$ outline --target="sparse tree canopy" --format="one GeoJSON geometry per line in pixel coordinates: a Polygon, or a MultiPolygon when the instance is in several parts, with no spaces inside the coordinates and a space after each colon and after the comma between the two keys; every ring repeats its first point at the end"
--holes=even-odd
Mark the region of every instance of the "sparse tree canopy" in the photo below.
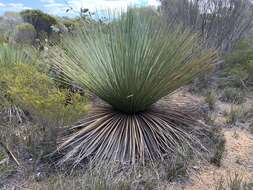
{"type": "Polygon", "coordinates": [[[247,0],[181,0],[161,0],[162,5],[161,7],[162,13],[169,22],[173,19],[175,24],[181,24],[185,27],[189,27],[194,31],[199,32],[202,38],[202,40],[206,45],[207,47],[211,47],[219,49],[222,51],[226,51],[230,50],[235,43],[240,39],[247,34],[248,31],[252,28],[253,24],[253,5],[251,1],[247,0]]]}

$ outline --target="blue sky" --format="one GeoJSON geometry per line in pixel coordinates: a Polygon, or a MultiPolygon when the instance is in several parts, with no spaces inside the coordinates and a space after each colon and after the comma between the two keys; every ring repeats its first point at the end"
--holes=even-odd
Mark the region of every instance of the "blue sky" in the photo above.
{"type": "Polygon", "coordinates": [[[115,10],[125,10],[128,5],[137,6],[155,6],[159,5],[158,0],[0,0],[0,15],[7,11],[16,11],[18,12],[22,10],[32,8],[39,9],[43,10],[43,11],[53,15],[64,16],[75,16],[80,9],[81,7],[88,8],[93,12],[97,11],[101,11],[110,9],[115,10]],[[73,11],[66,13],[66,10],[70,7],[72,7],[74,11],[73,11]]]}

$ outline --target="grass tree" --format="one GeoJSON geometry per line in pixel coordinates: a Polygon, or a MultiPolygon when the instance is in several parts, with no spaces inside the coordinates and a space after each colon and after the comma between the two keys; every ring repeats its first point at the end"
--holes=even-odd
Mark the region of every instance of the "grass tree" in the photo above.
{"type": "Polygon", "coordinates": [[[88,116],[71,127],[67,135],[63,139],[57,150],[65,152],[60,162],[72,161],[75,165],[86,159],[96,162],[111,161],[129,162],[133,164],[139,162],[153,161],[157,159],[163,159],[167,155],[181,151],[194,150],[194,146],[201,143],[197,136],[200,126],[190,115],[180,112],[175,106],[171,106],[170,102],[156,103],[162,98],[172,93],[179,88],[189,83],[202,72],[206,72],[216,59],[215,51],[202,49],[197,43],[198,36],[183,28],[168,28],[158,16],[143,14],[130,8],[126,13],[105,26],[98,27],[93,30],[82,29],[77,37],[66,38],[53,60],[58,71],[64,75],[64,79],[70,79],[84,88],[88,89],[105,102],[95,106],[88,116]]]}
{"type": "Polygon", "coordinates": [[[0,63],[1,67],[12,66],[16,64],[27,63],[34,63],[35,61],[34,55],[33,57],[30,50],[29,52],[25,47],[21,48],[15,47],[6,43],[2,43],[4,44],[0,44],[0,63]]]}

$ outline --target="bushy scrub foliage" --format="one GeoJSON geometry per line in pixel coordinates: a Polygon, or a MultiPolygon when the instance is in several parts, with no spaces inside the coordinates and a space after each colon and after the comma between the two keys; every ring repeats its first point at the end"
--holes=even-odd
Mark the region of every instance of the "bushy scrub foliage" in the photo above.
{"type": "Polygon", "coordinates": [[[53,17],[39,10],[25,10],[20,13],[24,21],[29,23],[33,25],[38,33],[38,32],[43,31],[47,33],[49,36],[52,31],[50,27],[57,24],[57,20],[53,17]]]}
{"type": "Polygon", "coordinates": [[[86,99],[78,94],[74,94],[66,90],[62,91],[55,87],[54,82],[47,77],[47,75],[38,72],[34,66],[27,64],[21,64],[15,66],[7,72],[1,76],[5,82],[7,87],[8,87],[7,91],[8,95],[12,100],[14,102],[25,110],[29,111],[30,114],[33,115],[39,119],[45,118],[47,120],[61,120],[59,119],[74,121],[80,117],[80,114],[85,113],[87,110],[86,99]]]}
{"type": "Polygon", "coordinates": [[[62,22],[64,25],[68,30],[70,32],[76,29],[77,29],[80,24],[78,21],[79,20],[73,19],[64,19],[62,22]]]}
{"type": "Polygon", "coordinates": [[[224,89],[220,98],[220,100],[226,102],[230,103],[239,104],[243,103],[245,100],[245,93],[243,89],[237,88],[228,87],[224,89]]]}
{"type": "Polygon", "coordinates": [[[1,93],[4,98],[11,103],[18,105],[29,112],[30,114],[34,114],[40,117],[47,116],[57,120],[58,118],[56,115],[59,114],[59,118],[64,118],[73,117],[69,119],[74,119],[73,115],[78,117],[78,113],[85,112],[87,108],[87,104],[86,98],[78,94],[71,93],[66,90],[61,90],[56,87],[52,79],[49,79],[47,75],[39,71],[36,66],[36,61],[34,57],[30,54],[17,48],[11,47],[7,45],[2,45],[0,49],[0,53],[1,77],[0,75],[1,83],[1,93]],[[72,110],[75,114],[71,115],[72,110]]]}
{"type": "Polygon", "coordinates": [[[214,110],[215,108],[216,103],[217,99],[215,92],[212,90],[213,91],[208,91],[205,98],[205,102],[207,103],[210,110],[214,110]]]}
{"type": "Polygon", "coordinates": [[[249,126],[249,130],[253,135],[253,123],[250,123],[249,126]]]}
{"type": "Polygon", "coordinates": [[[210,160],[210,164],[211,163],[219,167],[221,166],[223,155],[224,157],[225,147],[225,143],[226,143],[224,135],[221,135],[220,131],[216,131],[215,138],[216,136],[215,141],[215,148],[213,154],[213,155],[210,160]]]}
{"type": "Polygon", "coordinates": [[[0,44],[7,43],[8,42],[6,38],[2,36],[0,38],[0,44]]]}
{"type": "Polygon", "coordinates": [[[1,68],[0,73],[0,100],[0,113],[1,129],[0,141],[17,150],[17,146],[23,146],[27,147],[30,153],[37,157],[47,154],[55,150],[57,133],[59,128],[78,119],[87,112],[89,106],[86,98],[80,95],[64,90],[59,89],[49,77],[44,73],[40,72],[37,68],[37,63],[30,51],[24,51],[24,50],[6,45],[0,46],[0,64],[1,68]]]}
{"type": "Polygon", "coordinates": [[[232,51],[225,56],[225,67],[223,72],[222,75],[226,78],[223,85],[229,85],[231,86],[244,88],[248,86],[252,85],[253,79],[253,52],[252,39],[244,39],[240,41],[234,46],[234,47],[232,51]]]}
{"type": "MultiPolygon", "coordinates": [[[[0,63],[1,71],[0,69],[1,74],[5,74],[9,73],[8,69],[11,69],[15,64],[29,63],[33,64],[35,61],[35,59],[32,51],[20,51],[19,49],[9,45],[6,43],[2,43],[4,44],[0,44],[0,63]]],[[[1,92],[0,93],[0,99],[1,115],[2,115],[8,120],[17,119],[19,122],[23,120],[24,114],[22,110],[15,106],[12,101],[8,99],[7,93],[6,95],[8,86],[5,80],[1,80],[0,85],[1,92]]],[[[3,77],[3,75],[0,76],[3,77]]]]}
{"type": "Polygon", "coordinates": [[[31,44],[29,45],[33,44],[34,41],[37,35],[36,31],[33,25],[28,23],[23,23],[21,24],[20,24],[16,26],[15,37],[15,41],[19,43],[26,44],[31,44]]]}
{"type": "Polygon", "coordinates": [[[158,100],[190,82],[201,73],[209,70],[212,62],[216,61],[216,51],[206,50],[199,46],[197,36],[186,29],[178,27],[169,29],[158,16],[143,14],[130,8],[126,13],[115,19],[105,27],[96,27],[92,31],[82,28],[78,36],[65,38],[63,43],[57,50],[53,60],[57,72],[63,73],[63,80],[67,81],[72,80],[79,85],[88,89],[110,105],[98,105],[87,117],[71,127],[70,134],[59,147],[59,151],[63,151],[64,156],[60,163],[72,160],[75,166],[85,159],[91,159],[96,162],[116,160],[133,163],[140,162],[144,163],[149,160],[163,159],[165,154],[194,150],[194,144],[201,144],[197,137],[197,131],[201,130],[197,121],[185,113],[178,111],[176,106],[170,106],[165,103],[155,104],[158,100]]]}

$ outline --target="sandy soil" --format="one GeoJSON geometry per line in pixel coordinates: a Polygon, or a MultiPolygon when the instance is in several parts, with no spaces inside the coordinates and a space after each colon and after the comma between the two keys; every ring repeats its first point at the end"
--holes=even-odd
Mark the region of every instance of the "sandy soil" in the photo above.
{"type": "MultiPolygon", "coordinates": [[[[221,167],[217,167],[210,164],[206,164],[199,167],[190,177],[186,182],[182,183],[178,183],[168,184],[165,190],[214,190],[217,183],[222,179],[228,178],[230,176],[234,176],[236,173],[243,177],[245,181],[253,183],[253,135],[251,134],[245,129],[234,126],[229,128],[226,123],[226,119],[224,115],[225,112],[230,112],[231,108],[235,108],[248,109],[253,107],[253,98],[249,97],[246,103],[238,106],[224,103],[221,103],[219,100],[216,104],[216,112],[214,116],[215,120],[215,124],[221,127],[223,131],[226,141],[225,148],[225,152],[222,161],[221,167]]],[[[184,96],[193,100],[203,102],[203,98],[194,96],[184,92],[184,96]]]]}
{"type": "Polygon", "coordinates": [[[215,185],[222,178],[227,178],[228,176],[232,176],[237,173],[244,178],[247,182],[253,182],[253,135],[249,134],[248,131],[233,128],[231,129],[224,129],[224,133],[226,141],[226,148],[224,157],[222,161],[222,167],[216,167],[212,165],[208,165],[202,166],[199,170],[196,175],[192,175],[188,181],[185,184],[181,185],[176,184],[172,186],[168,185],[166,190],[211,190],[215,189],[214,183],[215,185]]]}

